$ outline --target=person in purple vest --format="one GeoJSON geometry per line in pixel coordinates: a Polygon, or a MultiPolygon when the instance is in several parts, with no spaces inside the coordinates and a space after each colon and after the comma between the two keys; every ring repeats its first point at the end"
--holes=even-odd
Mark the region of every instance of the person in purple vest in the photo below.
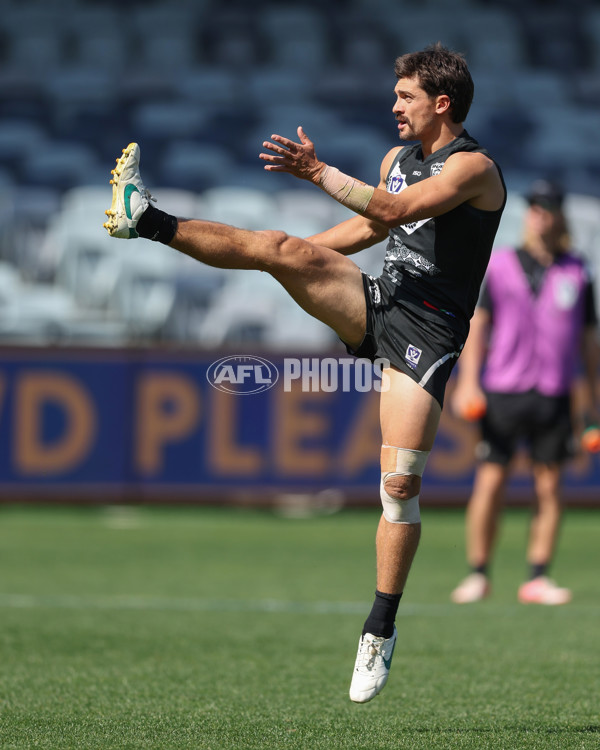
{"type": "Polygon", "coordinates": [[[570,393],[579,363],[580,342],[592,419],[597,422],[598,389],[597,384],[598,348],[593,288],[584,264],[569,248],[561,187],[542,179],[533,184],[527,198],[522,247],[497,249],[492,256],[461,360],[451,406],[463,416],[481,411],[481,441],[476,452],[479,460],[466,516],[467,557],[471,572],[450,595],[456,604],[479,601],[490,594],[489,570],[510,462],[521,442],[526,441],[532,461],[536,503],[529,534],[527,556],[531,576],[518,590],[519,602],[553,605],[569,603],[572,594],[546,576],[554,554],[561,515],[560,480],[565,461],[572,455],[574,442],[571,416],[570,393]]]}

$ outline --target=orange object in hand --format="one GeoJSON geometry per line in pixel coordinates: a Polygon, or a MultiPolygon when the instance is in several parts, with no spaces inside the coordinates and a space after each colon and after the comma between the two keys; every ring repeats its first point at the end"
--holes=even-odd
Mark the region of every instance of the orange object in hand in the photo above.
{"type": "Polygon", "coordinates": [[[595,453],[600,452],[600,427],[596,425],[590,425],[583,433],[581,440],[582,447],[589,453],[595,453]]]}
{"type": "Polygon", "coordinates": [[[482,398],[468,402],[464,409],[461,416],[468,421],[476,421],[482,418],[486,412],[486,402],[482,398]]]}

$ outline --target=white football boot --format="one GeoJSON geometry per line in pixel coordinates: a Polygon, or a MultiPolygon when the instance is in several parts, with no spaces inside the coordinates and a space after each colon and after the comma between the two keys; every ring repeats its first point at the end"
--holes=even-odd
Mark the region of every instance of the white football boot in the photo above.
{"type": "Polygon", "coordinates": [[[490,595],[491,587],[488,579],[484,574],[475,572],[467,576],[451,594],[451,600],[456,603],[461,604],[478,602],[490,595]]]}
{"type": "Polygon", "coordinates": [[[387,639],[369,634],[361,635],[349,694],[352,701],[358,703],[366,703],[376,696],[383,688],[387,682],[394,649],[397,638],[397,631],[395,627],[393,635],[387,639]]]}
{"type": "Polygon", "coordinates": [[[111,170],[113,177],[110,181],[113,187],[111,208],[104,212],[110,218],[103,225],[112,237],[128,239],[135,238],[139,236],[136,230],[137,223],[149,204],[150,199],[155,200],[144,186],[139,171],[140,149],[138,143],[131,143],[122,151],[122,156],[118,158],[115,169],[111,170]]]}
{"type": "Polygon", "coordinates": [[[528,604],[557,605],[561,605],[569,603],[572,597],[570,589],[560,587],[552,580],[544,576],[540,576],[521,585],[518,591],[518,598],[521,603],[528,604]]]}

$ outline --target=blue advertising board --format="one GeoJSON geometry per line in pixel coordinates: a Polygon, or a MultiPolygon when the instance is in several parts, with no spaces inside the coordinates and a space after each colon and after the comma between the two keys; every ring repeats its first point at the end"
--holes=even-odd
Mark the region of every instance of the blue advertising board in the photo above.
{"type": "MultiPolygon", "coordinates": [[[[0,488],[3,500],[51,498],[65,500],[208,502],[244,497],[264,500],[277,492],[319,492],[333,487],[341,491],[349,502],[378,502],[380,436],[378,391],[382,381],[378,369],[352,358],[236,355],[148,350],[72,350],[12,349],[0,351],[0,488]]],[[[466,502],[472,483],[477,428],[444,410],[436,443],[428,464],[422,494],[423,503],[466,502]]],[[[565,488],[569,503],[596,503],[600,484],[599,455],[582,454],[573,461],[566,475],[565,488]]],[[[530,478],[524,459],[518,461],[511,487],[514,498],[528,494],[530,478]]]]}

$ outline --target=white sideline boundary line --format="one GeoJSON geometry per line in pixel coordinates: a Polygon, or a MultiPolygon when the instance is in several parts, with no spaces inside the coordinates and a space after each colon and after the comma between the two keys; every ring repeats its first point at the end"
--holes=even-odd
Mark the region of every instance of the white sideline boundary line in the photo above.
{"type": "MultiPolygon", "coordinates": [[[[329,615],[333,614],[354,615],[363,615],[369,610],[370,604],[366,602],[333,602],[324,601],[306,602],[272,599],[250,600],[219,600],[195,598],[170,598],[126,595],[122,596],[33,595],[25,594],[0,594],[0,609],[48,609],[140,611],[187,612],[243,612],[296,614],[309,615],[314,614],[329,615]]],[[[477,605],[435,604],[418,604],[402,603],[398,612],[399,617],[416,616],[443,617],[460,614],[496,616],[518,614],[526,609],[549,610],[568,615],[579,616],[583,614],[600,616],[600,605],[570,604],[560,607],[531,608],[516,604],[506,605],[485,602],[477,605]]]]}

